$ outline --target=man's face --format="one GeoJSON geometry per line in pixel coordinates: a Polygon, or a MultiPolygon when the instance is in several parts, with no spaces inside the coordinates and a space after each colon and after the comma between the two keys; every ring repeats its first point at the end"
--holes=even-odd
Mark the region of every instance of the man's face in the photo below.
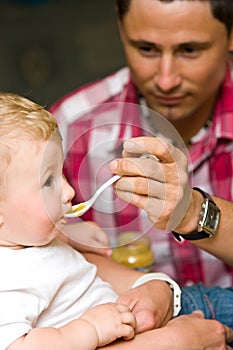
{"type": "Polygon", "coordinates": [[[230,41],[224,24],[214,18],[211,12],[209,3],[205,1],[182,1],[178,0],[170,3],[165,3],[158,0],[133,0],[128,12],[120,23],[121,38],[124,46],[126,56],[132,75],[133,80],[145,98],[149,107],[158,111],[174,124],[184,118],[206,120],[212,111],[219,88],[224,78],[230,41]]]}

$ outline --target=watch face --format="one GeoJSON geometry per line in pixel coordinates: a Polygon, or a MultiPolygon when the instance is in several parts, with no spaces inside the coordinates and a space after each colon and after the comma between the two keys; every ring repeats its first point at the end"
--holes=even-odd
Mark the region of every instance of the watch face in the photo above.
{"type": "Polygon", "coordinates": [[[203,203],[202,204],[201,211],[199,215],[198,228],[195,230],[187,234],[182,234],[172,231],[173,234],[175,238],[179,241],[183,239],[190,240],[194,241],[195,240],[205,239],[209,237],[211,237],[215,235],[218,227],[220,215],[220,211],[216,204],[213,201],[208,195],[209,194],[205,194],[203,203]]]}
{"type": "Polygon", "coordinates": [[[213,203],[209,201],[205,204],[207,205],[206,212],[206,214],[203,219],[204,219],[203,225],[202,228],[203,230],[208,232],[212,234],[215,234],[218,226],[219,220],[219,216],[220,212],[218,207],[213,203]]]}

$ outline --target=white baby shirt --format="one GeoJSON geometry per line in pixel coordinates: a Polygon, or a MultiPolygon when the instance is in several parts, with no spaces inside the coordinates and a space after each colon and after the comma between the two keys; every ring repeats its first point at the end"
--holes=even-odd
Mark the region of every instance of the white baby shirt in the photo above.
{"type": "Polygon", "coordinates": [[[33,247],[20,250],[13,250],[6,248],[0,248],[0,350],[5,350],[10,344],[21,336],[29,332],[32,328],[39,327],[60,327],[83,314],[86,310],[95,305],[107,302],[116,301],[117,295],[108,283],[102,281],[96,274],[96,269],[95,265],[88,263],[82,255],[64,243],[55,240],[50,244],[43,247],[33,247]]]}

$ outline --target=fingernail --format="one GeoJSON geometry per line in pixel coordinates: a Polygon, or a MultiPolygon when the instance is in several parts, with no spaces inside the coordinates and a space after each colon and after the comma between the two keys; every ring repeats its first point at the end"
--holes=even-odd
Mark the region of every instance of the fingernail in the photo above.
{"type": "Polygon", "coordinates": [[[131,150],[132,150],[136,147],[135,146],[136,143],[130,140],[126,140],[124,143],[124,149],[131,150]]]}
{"type": "Polygon", "coordinates": [[[112,160],[114,161],[111,161],[109,165],[111,170],[114,170],[112,171],[117,170],[118,166],[118,162],[116,160],[112,160]]]}
{"type": "Polygon", "coordinates": [[[107,257],[111,257],[113,252],[112,253],[112,249],[107,249],[106,254],[107,257]]]}

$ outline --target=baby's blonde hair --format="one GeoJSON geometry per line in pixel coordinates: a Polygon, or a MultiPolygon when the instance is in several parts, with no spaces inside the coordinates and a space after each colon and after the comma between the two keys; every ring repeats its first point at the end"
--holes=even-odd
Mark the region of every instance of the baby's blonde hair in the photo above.
{"type": "Polygon", "coordinates": [[[7,179],[7,170],[14,154],[17,150],[12,145],[13,141],[19,139],[42,140],[47,141],[54,135],[61,137],[59,132],[57,123],[55,118],[44,108],[36,103],[24,97],[22,97],[12,93],[0,93],[0,199],[6,193],[7,179]]]}

